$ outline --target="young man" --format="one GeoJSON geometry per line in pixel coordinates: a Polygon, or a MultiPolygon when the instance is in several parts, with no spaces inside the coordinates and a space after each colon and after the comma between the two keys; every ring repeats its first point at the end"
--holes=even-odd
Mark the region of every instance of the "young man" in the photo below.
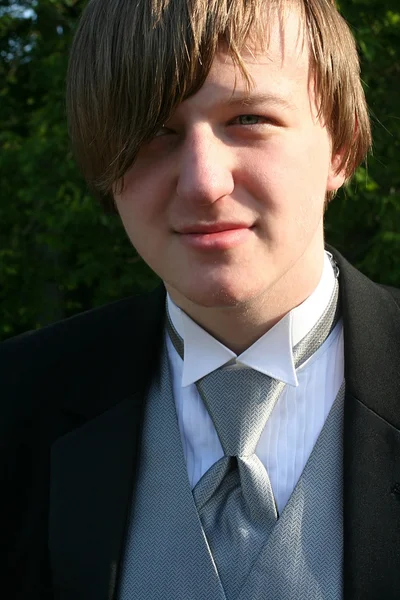
{"type": "Polygon", "coordinates": [[[400,588],[400,292],[377,286],[351,267],[334,249],[324,250],[323,219],[325,205],[361,162],[370,146],[370,132],[354,40],[330,0],[231,0],[181,0],[137,2],[126,0],[91,0],[83,17],[71,53],[68,96],[72,140],[89,184],[104,201],[114,203],[133,245],[164,282],[163,287],[144,297],[124,300],[10,341],[1,347],[1,393],[5,410],[2,533],[5,550],[1,578],[10,598],[35,597],[62,600],[254,600],[396,599],[400,588]]]}

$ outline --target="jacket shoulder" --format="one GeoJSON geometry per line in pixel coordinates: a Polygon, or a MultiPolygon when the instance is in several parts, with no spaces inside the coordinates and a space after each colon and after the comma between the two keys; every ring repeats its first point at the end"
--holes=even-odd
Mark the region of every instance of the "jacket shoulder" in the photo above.
{"type": "Polygon", "coordinates": [[[135,353],[135,339],[139,345],[143,345],[141,339],[147,334],[150,338],[156,336],[156,326],[160,326],[164,294],[163,288],[158,288],[150,293],[117,301],[107,305],[84,312],[36,331],[28,332],[0,343],[0,398],[2,398],[2,413],[7,415],[28,414],[50,399],[55,401],[66,394],[73,393],[73,388],[80,383],[83,387],[87,386],[87,381],[92,378],[95,389],[122,356],[128,352],[135,353]]]}
{"type": "Polygon", "coordinates": [[[394,299],[399,306],[400,308],[400,289],[390,286],[385,285],[381,285],[380,287],[387,291],[394,299]]]}

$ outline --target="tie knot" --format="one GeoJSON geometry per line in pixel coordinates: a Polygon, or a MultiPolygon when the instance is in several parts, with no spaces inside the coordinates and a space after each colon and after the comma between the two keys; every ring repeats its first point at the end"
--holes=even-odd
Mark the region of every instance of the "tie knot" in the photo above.
{"type": "MultiPolygon", "coordinates": [[[[211,417],[226,456],[248,456],[254,453],[263,429],[285,384],[253,369],[229,364],[216,370],[199,380],[196,385],[211,417]]],[[[330,300],[319,320],[303,339],[293,349],[293,358],[296,369],[306,362],[328,337],[340,317],[339,287],[337,279],[330,300]]],[[[184,346],[183,341],[173,326],[167,309],[167,327],[170,338],[182,359],[184,346]]]]}
{"type": "Polygon", "coordinates": [[[248,456],[254,453],[263,429],[284,384],[264,374],[249,368],[233,366],[225,366],[214,371],[197,382],[197,387],[211,417],[226,456],[248,456]]]}

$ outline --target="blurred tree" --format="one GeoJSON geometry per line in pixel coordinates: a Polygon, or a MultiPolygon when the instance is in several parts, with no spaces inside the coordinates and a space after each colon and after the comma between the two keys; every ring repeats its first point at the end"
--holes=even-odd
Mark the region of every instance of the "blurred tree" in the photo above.
{"type": "MultiPolygon", "coordinates": [[[[154,285],[156,279],[131,248],[117,217],[104,214],[90,197],[74,163],[67,136],[64,97],[67,57],[74,29],[86,0],[28,0],[19,2],[0,0],[0,333],[1,339],[154,285]]],[[[360,169],[353,183],[332,202],[327,214],[326,230],[328,239],[356,265],[375,280],[400,286],[400,172],[398,165],[400,154],[400,8],[397,0],[340,0],[340,8],[355,32],[360,48],[364,82],[374,124],[374,153],[366,168],[360,169]]]]}
{"type": "Polygon", "coordinates": [[[45,0],[18,3],[0,0],[0,214],[0,338],[10,336],[147,287],[155,278],[139,259],[126,238],[118,219],[114,216],[106,216],[89,196],[72,157],[67,132],[64,100],[67,59],[73,31],[85,2],[45,0]]]}
{"type": "Polygon", "coordinates": [[[375,281],[400,287],[400,170],[398,166],[400,158],[400,6],[398,0],[339,0],[342,13],[350,24],[358,42],[361,57],[362,75],[371,116],[374,142],[373,155],[369,157],[367,166],[360,168],[353,181],[346,189],[341,191],[328,210],[326,224],[327,239],[335,246],[356,266],[375,281]]]}

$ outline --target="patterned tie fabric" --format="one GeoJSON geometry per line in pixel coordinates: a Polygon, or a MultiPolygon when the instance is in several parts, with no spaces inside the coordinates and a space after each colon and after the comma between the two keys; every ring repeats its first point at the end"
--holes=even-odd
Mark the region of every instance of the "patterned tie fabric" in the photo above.
{"type": "MultiPolygon", "coordinates": [[[[252,567],[274,526],[278,517],[272,489],[267,471],[255,453],[258,442],[267,420],[284,388],[284,383],[252,369],[233,364],[232,361],[197,381],[196,385],[214,424],[225,455],[207,471],[193,489],[194,500],[201,520],[208,544],[225,592],[227,600],[235,600],[243,587],[252,567]]],[[[338,284],[337,280],[328,306],[314,327],[293,349],[294,365],[298,368],[318,349],[328,336],[339,319],[338,298],[338,284]]],[[[168,317],[167,328],[177,352],[183,357],[183,342],[168,317]]]]}

